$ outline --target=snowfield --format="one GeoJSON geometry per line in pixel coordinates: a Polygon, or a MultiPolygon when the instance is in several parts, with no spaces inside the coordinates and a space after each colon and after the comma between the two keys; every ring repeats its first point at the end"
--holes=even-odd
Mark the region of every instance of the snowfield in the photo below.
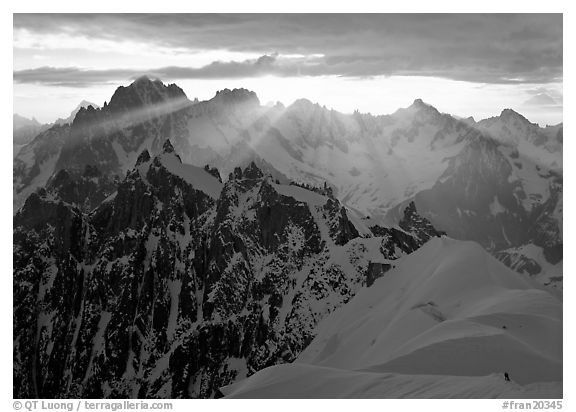
{"type": "Polygon", "coordinates": [[[293,364],[272,367],[261,371],[247,379],[222,389],[224,394],[231,397],[420,397],[470,397],[541,398],[562,396],[562,303],[560,299],[528,279],[512,271],[486,253],[478,244],[443,238],[433,238],[419,250],[396,261],[396,268],[388,272],[371,287],[360,290],[352,300],[319,323],[317,336],[293,364]],[[503,373],[508,372],[513,382],[504,382],[503,373]]]}
{"type": "Polygon", "coordinates": [[[192,165],[182,163],[174,153],[162,153],[160,156],[160,160],[164,167],[171,173],[180,177],[196,189],[208,194],[212,198],[217,199],[222,189],[223,185],[213,176],[208,173],[203,169],[192,165]]]}
{"type": "Polygon", "coordinates": [[[285,364],[267,368],[258,372],[247,379],[220,389],[227,398],[267,399],[294,398],[330,399],[337,398],[389,398],[393,399],[402,398],[416,399],[421,398],[460,399],[464,398],[475,399],[504,398],[502,399],[528,398],[541,399],[562,397],[562,384],[557,382],[533,384],[523,386],[513,382],[506,382],[501,375],[493,374],[488,376],[478,377],[445,376],[437,375],[405,375],[346,370],[302,364],[285,364]]]}

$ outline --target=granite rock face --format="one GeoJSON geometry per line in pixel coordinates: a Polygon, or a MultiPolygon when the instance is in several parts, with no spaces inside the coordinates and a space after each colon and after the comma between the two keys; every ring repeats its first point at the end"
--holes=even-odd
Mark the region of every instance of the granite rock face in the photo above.
{"type": "Polygon", "coordinates": [[[56,398],[60,397],[111,398],[217,397],[219,388],[271,365],[292,361],[313,339],[318,322],[384,273],[393,260],[418,248],[430,236],[439,235],[412,210],[407,216],[407,230],[382,228],[375,237],[361,237],[338,199],[293,186],[279,184],[253,164],[238,171],[223,185],[216,170],[184,166],[169,141],[157,157],[143,151],[124,179],[99,186],[92,181],[102,176],[97,168],[87,167],[81,175],[63,170],[52,177],[48,186],[31,194],[14,218],[14,396],[24,398],[56,398]],[[94,188],[115,184],[112,194],[103,193],[94,188]]]}

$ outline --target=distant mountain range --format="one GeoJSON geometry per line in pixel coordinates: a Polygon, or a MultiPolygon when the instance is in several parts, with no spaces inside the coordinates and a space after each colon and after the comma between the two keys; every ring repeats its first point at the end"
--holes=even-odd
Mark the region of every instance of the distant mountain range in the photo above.
{"type": "Polygon", "coordinates": [[[476,122],[472,119],[461,120],[439,111],[418,99],[410,106],[391,115],[343,114],[302,99],[289,106],[261,106],[255,93],[243,89],[223,90],[209,101],[191,103],[180,88],[144,77],[127,87],[120,87],[102,109],[83,101],[70,123],[63,121],[43,132],[14,159],[14,211],[37,188],[43,186],[54,173],[62,169],[82,170],[86,164],[97,166],[105,176],[124,176],[143,149],[158,153],[165,139],[170,138],[184,162],[199,166],[210,165],[219,169],[224,181],[235,166],[246,167],[252,160],[263,170],[284,182],[293,181],[315,185],[328,184],[344,205],[376,223],[394,225],[404,205],[414,200],[418,209],[439,228],[456,238],[476,240],[510,265],[533,276],[545,272],[544,283],[561,277],[562,221],[562,163],[563,125],[542,128],[507,108],[500,116],[476,122]]]}
{"type": "Polygon", "coordinates": [[[54,123],[44,124],[39,123],[35,118],[30,119],[16,114],[13,115],[13,149],[14,157],[18,154],[19,150],[25,145],[32,141],[36,136],[55,125],[63,125],[72,123],[76,115],[81,108],[92,106],[98,109],[98,105],[83,100],[71,113],[69,117],[57,119],[54,123]]]}
{"type": "MultiPolygon", "coordinates": [[[[291,381],[302,371],[296,366],[272,375],[268,368],[280,363],[305,361],[322,380],[319,391],[328,389],[335,376],[353,380],[360,365],[384,373],[414,374],[414,390],[438,396],[421,375],[442,371],[449,375],[484,376],[468,382],[477,389],[458,386],[461,396],[535,396],[545,382],[560,380],[561,351],[556,344],[561,337],[562,235],[562,125],[541,128],[508,108],[495,118],[477,121],[446,115],[420,100],[390,115],[343,114],[302,99],[291,105],[261,106],[256,94],[245,89],[223,90],[207,101],[190,101],[178,86],[143,77],[117,91],[101,108],[85,102],[70,118],[47,127],[15,117],[15,127],[40,127],[14,157],[14,397],[186,397],[243,396],[261,391],[259,376],[291,381]],[[474,353],[479,330],[490,344],[525,350],[510,366],[521,386],[509,391],[494,389],[501,365],[490,353],[474,353]],[[469,371],[422,361],[423,356],[457,351],[476,357],[469,371]],[[370,307],[375,291],[382,294],[386,329],[379,337],[369,325],[383,314],[370,307]],[[520,367],[526,359],[541,366],[541,372],[520,367]],[[410,340],[411,345],[391,344],[397,335],[410,340]],[[472,345],[446,346],[446,342],[457,338],[472,345]],[[363,338],[357,342],[343,335],[345,329],[363,338]],[[253,375],[244,386],[227,386],[253,375]],[[345,316],[350,322],[342,326],[337,316],[345,316]],[[547,321],[533,314],[546,312],[547,321]]],[[[372,386],[372,374],[358,377],[372,386]]],[[[545,388],[557,396],[558,383],[545,388]]]]}

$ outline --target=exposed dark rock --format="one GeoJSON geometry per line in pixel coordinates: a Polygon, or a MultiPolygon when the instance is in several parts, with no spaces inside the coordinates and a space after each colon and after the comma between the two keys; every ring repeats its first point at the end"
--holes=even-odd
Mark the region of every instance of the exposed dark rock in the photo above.
{"type": "Polygon", "coordinates": [[[503,251],[495,253],[495,257],[507,266],[516,271],[520,273],[526,274],[532,276],[536,275],[540,273],[542,268],[537,262],[519,253],[512,253],[503,251]]]}
{"type": "Polygon", "coordinates": [[[399,225],[402,229],[409,233],[413,233],[421,243],[425,243],[432,237],[439,237],[446,234],[445,232],[437,231],[429,220],[419,215],[416,209],[415,203],[412,200],[404,210],[404,217],[400,220],[399,225]]]}
{"type": "Polygon", "coordinates": [[[137,159],[136,164],[136,166],[138,166],[149,161],[151,159],[149,151],[146,148],[145,150],[141,152],[137,159]]]}
{"type": "Polygon", "coordinates": [[[249,166],[244,170],[242,174],[243,178],[248,179],[259,179],[263,177],[263,175],[262,171],[258,168],[254,162],[251,162],[249,166]]]}
{"type": "Polygon", "coordinates": [[[174,152],[174,148],[170,140],[166,140],[163,145],[163,152],[166,153],[172,153],[174,152]]]}
{"type": "Polygon", "coordinates": [[[392,268],[392,265],[383,263],[370,262],[367,269],[366,278],[366,284],[369,288],[373,284],[375,280],[383,276],[388,271],[392,268]]]}
{"type": "MultiPolygon", "coordinates": [[[[313,340],[317,323],[327,314],[349,301],[360,287],[371,283],[388,268],[367,261],[361,239],[338,200],[328,197],[323,206],[309,204],[281,194],[255,164],[235,171],[236,177],[226,183],[216,200],[165,169],[160,156],[175,155],[167,142],[164,154],[151,160],[147,151],[141,154],[134,169],[117,186],[117,191],[90,213],[74,205],[81,179],[103,179],[99,171],[90,167],[79,177],[65,169],[55,174],[49,187],[31,195],[14,219],[14,397],[29,398],[88,397],[92,398],[159,397],[218,397],[218,388],[275,363],[290,362],[313,340]],[[332,262],[333,254],[346,250],[353,272],[332,262]],[[334,244],[348,248],[335,252],[334,244]],[[329,229],[324,235],[318,225],[329,229]]],[[[415,225],[413,234],[382,228],[382,257],[393,260],[421,245],[415,225]]],[[[204,170],[216,182],[220,174],[204,170]]]]}
{"type": "Polygon", "coordinates": [[[72,171],[62,169],[55,174],[48,182],[46,186],[46,191],[52,195],[65,202],[80,208],[84,211],[89,212],[93,210],[98,206],[109,196],[116,191],[117,186],[119,183],[119,176],[114,176],[102,175],[99,169],[93,165],[86,165],[84,172],[72,171]]]}
{"type": "Polygon", "coordinates": [[[253,92],[246,89],[241,88],[232,90],[228,89],[224,89],[220,91],[217,91],[216,96],[211,100],[214,104],[235,105],[245,104],[249,105],[258,106],[260,103],[256,93],[253,92]]]}

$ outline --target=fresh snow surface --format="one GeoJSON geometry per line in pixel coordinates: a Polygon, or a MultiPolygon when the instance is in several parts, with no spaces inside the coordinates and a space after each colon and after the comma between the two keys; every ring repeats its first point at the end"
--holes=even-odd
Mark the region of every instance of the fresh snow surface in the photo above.
{"type": "Polygon", "coordinates": [[[503,376],[496,374],[479,377],[446,376],[438,375],[406,375],[337,369],[305,364],[285,364],[274,366],[261,370],[249,378],[220,389],[227,398],[269,399],[288,398],[420,398],[501,398],[506,399],[529,398],[541,399],[562,397],[562,384],[557,382],[533,384],[523,386],[513,382],[505,382],[503,376]]]}
{"type": "Polygon", "coordinates": [[[317,193],[301,187],[293,185],[285,185],[273,184],[276,191],[280,194],[284,196],[291,197],[298,201],[306,203],[310,205],[321,206],[325,204],[328,199],[327,197],[317,193]]]}
{"type": "Polygon", "coordinates": [[[318,325],[316,337],[293,364],[266,369],[243,381],[223,390],[232,397],[334,397],[561,397],[562,365],[562,301],[533,282],[510,270],[486,253],[478,244],[443,238],[434,238],[417,251],[396,261],[395,268],[376,281],[372,287],[361,289],[351,301],[331,314],[318,325]],[[504,383],[503,372],[508,372],[513,382],[504,383]],[[340,395],[333,393],[338,388],[340,395]]]}
{"type": "Polygon", "coordinates": [[[216,199],[218,198],[223,186],[216,178],[208,173],[202,168],[188,164],[184,164],[172,153],[162,153],[160,157],[161,162],[168,171],[173,174],[180,177],[196,189],[201,191],[216,199]]]}
{"type": "MultiPolygon", "coordinates": [[[[15,193],[16,185],[15,183],[13,187],[13,213],[15,214],[19,208],[23,205],[28,196],[36,191],[37,188],[44,187],[53,173],[59,156],[59,152],[58,154],[50,157],[39,165],[40,172],[32,180],[20,193],[15,193]]],[[[26,155],[29,153],[33,153],[31,149],[26,155]]]]}
{"type": "Polygon", "coordinates": [[[233,163],[240,155],[240,148],[263,159],[281,173],[292,180],[316,185],[330,182],[335,189],[335,194],[346,206],[370,215],[383,215],[390,208],[421,190],[430,188],[446,169],[450,157],[456,155],[466,143],[461,139],[463,131],[456,128],[449,118],[438,113],[427,116],[416,107],[390,116],[379,117],[346,115],[322,108],[309,102],[299,101],[287,108],[255,108],[242,112],[240,117],[234,110],[225,111],[225,122],[219,112],[198,105],[188,123],[188,142],[193,150],[183,155],[183,161],[198,164],[213,164],[218,156],[222,164],[233,163]],[[427,117],[435,118],[432,122],[425,121],[427,117]]]}
{"type": "MultiPolygon", "coordinates": [[[[284,196],[291,197],[298,201],[306,203],[310,206],[324,206],[328,200],[328,197],[299,186],[289,185],[273,184],[273,186],[278,193],[284,196]]],[[[366,237],[372,237],[373,235],[367,224],[362,221],[363,215],[359,212],[349,208],[346,208],[346,214],[361,236],[366,237]]]]}
{"type": "Polygon", "coordinates": [[[139,155],[146,149],[151,153],[153,153],[152,147],[153,143],[153,138],[148,138],[142,142],[140,146],[135,150],[130,151],[126,152],[121,144],[117,140],[112,141],[112,147],[115,153],[122,171],[125,175],[129,170],[133,168],[136,162],[139,155]]]}

